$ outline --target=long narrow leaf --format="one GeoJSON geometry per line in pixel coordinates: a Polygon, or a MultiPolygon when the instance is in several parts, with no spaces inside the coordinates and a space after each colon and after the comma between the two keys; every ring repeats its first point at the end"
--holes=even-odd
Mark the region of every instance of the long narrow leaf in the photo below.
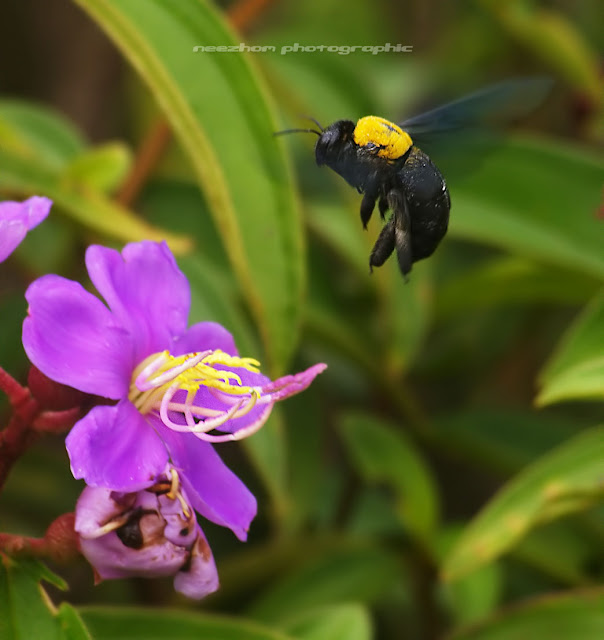
{"type": "Polygon", "coordinates": [[[290,172],[284,151],[272,134],[277,129],[259,79],[245,57],[239,53],[195,51],[196,47],[236,45],[239,41],[209,4],[200,0],[146,0],[77,0],[114,41],[149,86],[167,117],[183,148],[188,154],[243,292],[258,324],[273,371],[282,370],[295,347],[303,285],[302,228],[292,189],[290,172]]]}

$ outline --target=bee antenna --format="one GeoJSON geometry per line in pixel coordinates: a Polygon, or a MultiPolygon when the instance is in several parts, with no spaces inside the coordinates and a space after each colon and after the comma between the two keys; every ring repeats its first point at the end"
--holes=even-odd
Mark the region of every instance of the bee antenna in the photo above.
{"type": "Polygon", "coordinates": [[[281,130],[283,131],[274,132],[273,136],[276,136],[300,132],[309,133],[314,133],[319,136],[322,136],[321,131],[318,131],[314,129],[310,129],[294,128],[295,129],[281,130]]]}
{"type": "Polygon", "coordinates": [[[318,122],[318,120],[313,117],[306,115],[299,115],[300,118],[309,120],[316,124],[319,130],[322,132],[324,131],[324,127],[318,122]]]}

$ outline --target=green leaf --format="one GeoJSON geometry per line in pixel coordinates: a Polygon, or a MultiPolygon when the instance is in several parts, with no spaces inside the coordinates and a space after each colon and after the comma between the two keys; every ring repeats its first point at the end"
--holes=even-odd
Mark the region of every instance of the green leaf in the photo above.
{"type": "Polygon", "coordinates": [[[598,640],[604,636],[604,589],[593,589],[537,598],[512,609],[502,611],[495,618],[475,627],[458,632],[450,636],[450,640],[518,640],[556,638],[567,640],[598,640]]]}
{"type": "Polygon", "coordinates": [[[89,632],[79,614],[70,604],[65,602],[60,605],[57,617],[59,621],[64,640],[93,640],[89,632]]]}
{"type": "Polygon", "coordinates": [[[540,411],[514,411],[495,406],[463,411],[457,414],[438,417],[434,433],[440,444],[453,452],[455,456],[461,455],[488,470],[506,476],[516,472],[550,450],[577,434],[577,427],[576,423],[540,411]]]}
{"type": "Polygon", "coordinates": [[[436,303],[436,313],[440,319],[448,319],[455,315],[466,314],[471,309],[485,309],[522,304],[554,303],[575,305],[584,303],[600,288],[601,282],[597,279],[551,265],[545,265],[514,256],[487,260],[453,278],[440,288],[436,303]]]}
{"type": "MultiPolygon", "coordinates": [[[[501,568],[496,562],[482,567],[455,582],[445,583],[441,585],[445,603],[456,625],[467,624],[485,617],[494,611],[502,595],[503,579],[501,568]]],[[[459,536],[462,527],[454,525],[450,525],[439,532],[436,542],[439,556],[444,558],[459,536]]]]}
{"type": "Polygon", "coordinates": [[[284,436],[284,427],[280,407],[275,407],[267,423],[252,437],[246,439],[243,444],[270,495],[272,502],[272,515],[278,523],[288,508],[288,499],[286,490],[287,478],[287,463],[284,436]]]}
{"type": "Polygon", "coordinates": [[[372,246],[382,224],[377,216],[370,222],[369,231],[364,231],[358,217],[358,202],[353,206],[313,202],[307,212],[310,230],[329,248],[327,262],[322,254],[311,253],[313,267],[310,284],[310,301],[304,318],[313,331],[320,334],[331,348],[335,347],[362,365],[372,377],[397,377],[411,365],[420,350],[429,325],[432,286],[431,263],[425,262],[415,267],[410,283],[405,284],[395,260],[369,274],[368,259],[372,246]],[[331,253],[341,260],[335,268],[331,253]]]}
{"type": "Polygon", "coordinates": [[[23,366],[24,357],[22,343],[22,324],[27,312],[27,304],[22,290],[3,291],[0,300],[0,315],[3,325],[0,335],[0,352],[2,355],[2,366],[5,370],[16,372],[23,366]]]}
{"type": "Polygon", "coordinates": [[[540,380],[542,388],[536,400],[537,405],[542,406],[563,400],[584,399],[604,399],[604,291],[588,305],[564,336],[549,362],[541,373],[540,380]]]}
{"type": "Polygon", "coordinates": [[[602,81],[600,73],[600,58],[595,47],[590,46],[589,39],[575,26],[574,21],[563,12],[552,7],[542,10],[523,1],[508,2],[504,4],[491,0],[482,0],[483,7],[491,12],[494,19],[519,43],[523,50],[532,52],[544,61],[545,67],[563,78],[589,101],[596,105],[602,105],[602,81]]]}
{"type": "MultiPolygon", "coordinates": [[[[344,56],[323,56],[317,57],[302,55],[280,55],[263,58],[261,62],[274,92],[280,104],[288,108],[288,117],[283,128],[306,126],[301,124],[300,114],[310,114],[317,118],[325,126],[343,117],[376,112],[376,105],[372,92],[358,92],[358,70],[353,70],[344,56]]],[[[316,36],[316,21],[312,27],[314,39],[316,36]]],[[[290,44],[286,39],[284,45],[290,44]]],[[[297,24],[296,32],[300,31],[297,24]]],[[[297,32],[296,39],[300,37],[297,32]]]]}
{"type": "Polygon", "coordinates": [[[197,184],[190,177],[186,180],[178,179],[155,178],[147,182],[137,201],[139,207],[145,218],[157,226],[168,227],[175,232],[190,236],[193,240],[195,247],[190,259],[203,261],[203,271],[212,269],[209,277],[213,280],[218,278],[217,289],[227,287],[227,297],[234,296],[240,301],[239,292],[213,221],[209,215],[206,203],[197,184]]]}
{"type": "Polygon", "coordinates": [[[585,526],[581,526],[572,519],[562,520],[532,531],[515,546],[512,552],[514,558],[519,559],[523,562],[554,578],[559,582],[573,587],[589,585],[592,578],[589,577],[589,568],[598,557],[597,544],[599,540],[595,540],[587,535],[585,531],[585,526]]]}
{"type": "Polygon", "coordinates": [[[286,524],[295,531],[309,521],[315,521],[322,503],[317,497],[325,495],[328,470],[318,457],[317,452],[321,451],[325,436],[325,426],[323,420],[323,404],[319,393],[305,393],[290,398],[281,408],[286,426],[284,433],[288,455],[287,487],[289,500],[288,520],[286,524]]]}
{"type": "Polygon", "coordinates": [[[305,563],[302,567],[280,580],[273,580],[270,587],[253,605],[250,612],[253,617],[265,622],[282,624],[298,615],[300,611],[326,605],[353,601],[370,602],[376,601],[391,589],[399,576],[400,568],[396,559],[392,554],[384,550],[360,544],[355,547],[343,541],[339,548],[333,549],[328,553],[305,563]]]}
{"type": "Polygon", "coordinates": [[[244,315],[238,304],[237,290],[233,281],[212,262],[197,252],[196,254],[185,256],[179,259],[179,265],[189,280],[192,292],[192,301],[190,317],[190,324],[202,321],[212,321],[220,323],[233,334],[239,353],[248,357],[261,358],[260,346],[249,325],[249,321],[244,315]]]}
{"type": "Polygon", "coordinates": [[[299,640],[369,640],[373,637],[370,617],[366,608],[358,604],[351,603],[308,610],[302,612],[284,625],[286,631],[299,640]]]}
{"type": "Polygon", "coordinates": [[[0,147],[44,165],[57,169],[61,169],[85,149],[85,141],[79,132],[63,116],[48,109],[24,101],[14,100],[0,100],[0,147]]]}
{"type": "MultiPolygon", "coordinates": [[[[424,337],[429,327],[429,314],[432,296],[432,265],[428,261],[415,266],[409,283],[404,282],[395,260],[389,261],[387,265],[371,274],[368,265],[369,255],[382,223],[377,217],[370,222],[368,233],[363,229],[358,216],[358,202],[355,207],[316,202],[311,204],[306,217],[311,230],[341,258],[345,268],[351,268],[364,285],[374,290],[377,297],[374,310],[380,315],[380,340],[383,351],[388,354],[390,368],[398,372],[407,369],[421,348],[424,337]]],[[[371,359],[373,349],[367,345],[367,356],[371,359]]],[[[342,322],[338,319],[339,331],[343,331],[342,322]]],[[[325,308],[319,312],[325,318],[325,308]]]]}
{"type": "Polygon", "coordinates": [[[424,261],[414,265],[409,281],[405,283],[395,260],[391,260],[385,268],[389,270],[388,286],[381,297],[381,303],[383,310],[383,321],[392,323],[392,338],[384,340],[384,347],[387,352],[391,370],[398,372],[407,371],[419,355],[430,327],[434,286],[432,274],[434,261],[424,261]]]}
{"type": "Polygon", "coordinates": [[[198,640],[202,639],[215,640],[293,640],[291,636],[269,629],[249,620],[208,615],[200,615],[180,610],[164,610],[97,607],[80,608],[80,613],[95,640],[198,640]]]}
{"type": "Polygon", "coordinates": [[[62,176],[68,182],[72,180],[76,182],[102,192],[108,193],[114,191],[126,177],[132,163],[132,155],[128,147],[120,142],[107,143],[86,151],[75,158],[63,171],[62,176]]]}
{"type": "Polygon", "coordinates": [[[354,505],[347,523],[347,530],[350,534],[370,538],[388,539],[394,537],[401,537],[401,526],[400,517],[397,511],[397,507],[393,502],[390,495],[378,486],[364,486],[355,497],[354,505]]]}
{"type": "Polygon", "coordinates": [[[55,576],[43,565],[37,561],[31,560],[16,561],[4,555],[0,557],[0,637],[4,640],[59,640],[60,636],[59,624],[49,600],[39,583],[43,579],[63,586],[62,580],[55,576]]]}
{"type": "Polygon", "coordinates": [[[52,199],[55,204],[83,225],[102,234],[124,241],[136,241],[144,239],[157,240],[166,240],[176,253],[189,250],[191,244],[189,238],[158,229],[144,221],[129,210],[114,202],[98,191],[89,187],[64,180],[59,171],[22,156],[0,149],[0,188],[31,194],[44,195],[52,199]]]}
{"type": "Polygon", "coordinates": [[[445,598],[456,624],[467,624],[482,619],[494,610],[501,596],[503,581],[502,569],[496,564],[484,566],[453,583],[447,583],[443,585],[445,598]]]}
{"type": "MultiPolygon", "coordinates": [[[[329,266],[324,264],[316,265],[311,275],[311,298],[305,308],[304,324],[307,330],[327,348],[331,354],[335,351],[358,364],[375,376],[378,372],[375,354],[379,349],[372,334],[366,334],[366,308],[359,308],[356,299],[351,303],[333,295],[334,287],[334,282],[330,277],[329,266]],[[344,323],[342,318],[348,318],[344,323]]],[[[320,254],[312,257],[317,262],[321,258],[320,254]]],[[[373,308],[375,298],[371,298],[369,304],[373,308]]],[[[333,356],[330,360],[330,367],[333,367],[333,356]]]]}
{"type": "Polygon", "coordinates": [[[368,259],[371,246],[367,240],[367,234],[363,235],[362,226],[358,218],[358,213],[353,208],[331,203],[321,202],[312,202],[306,211],[306,219],[312,231],[325,243],[329,245],[330,249],[336,252],[349,268],[354,268],[359,277],[367,278],[369,272],[368,259]]]}
{"type": "Polygon", "coordinates": [[[446,580],[455,580],[490,562],[514,546],[535,526],[569,513],[587,509],[604,496],[604,486],[602,482],[602,461],[604,457],[604,427],[598,427],[585,432],[560,446],[528,467],[498,493],[469,525],[445,561],[442,571],[446,580]]]}
{"type": "Polygon", "coordinates": [[[188,154],[245,297],[258,324],[273,372],[282,372],[296,345],[303,284],[303,254],[301,218],[293,196],[291,173],[282,144],[272,136],[277,127],[260,81],[246,57],[238,54],[195,52],[195,46],[223,46],[240,43],[211,6],[199,0],[182,0],[176,4],[165,0],[149,0],[143,3],[133,0],[77,0],[79,4],[96,20],[128,58],[155,95],[182,146],[188,154]]]}
{"type": "Polygon", "coordinates": [[[367,482],[385,484],[394,491],[399,517],[406,527],[421,539],[428,540],[434,533],[438,523],[439,515],[438,495],[435,482],[428,467],[419,452],[402,430],[369,414],[347,414],[341,419],[340,432],[356,469],[367,482]]]}
{"type": "Polygon", "coordinates": [[[30,231],[16,250],[14,256],[21,266],[30,274],[60,273],[68,273],[70,268],[81,261],[80,235],[74,225],[67,223],[63,217],[53,214],[46,219],[43,224],[30,231]]]}
{"type": "Polygon", "coordinates": [[[452,203],[450,231],[452,235],[490,244],[546,263],[572,269],[604,280],[604,235],[601,221],[596,218],[600,202],[604,162],[584,150],[567,148],[546,141],[511,139],[498,147],[471,176],[459,185],[450,184],[452,203]]]}
{"type": "Polygon", "coordinates": [[[102,190],[109,190],[122,179],[130,163],[129,153],[121,143],[112,143],[86,151],[85,142],[79,133],[59,115],[51,111],[25,102],[6,100],[0,102],[0,188],[12,191],[48,196],[60,207],[82,224],[98,232],[123,241],[134,241],[144,239],[167,240],[175,252],[183,252],[191,246],[187,238],[155,228],[116,203],[111,202],[103,195],[102,190]]]}

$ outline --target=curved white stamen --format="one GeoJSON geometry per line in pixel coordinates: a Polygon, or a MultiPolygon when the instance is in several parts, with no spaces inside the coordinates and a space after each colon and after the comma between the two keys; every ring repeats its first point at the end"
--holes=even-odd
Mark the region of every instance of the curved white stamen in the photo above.
{"type": "MultiPolygon", "coordinates": [[[[231,415],[232,408],[228,411],[212,409],[191,404],[169,401],[168,410],[184,414],[189,413],[195,419],[219,418],[228,415],[234,418],[242,417],[251,411],[258,402],[258,395],[254,390],[244,405],[244,399],[240,399],[232,406],[240,407],[235,414],[231,415]]],[[[190,426],[196,426],[197,422],[193,422],[190,426]]]]}
{"type": "MultiPolygon", "coordinates": [[[[225,404],[229,405],[236,402],[236,398],[214,387],[207,387],[208,391],[217,399],[225,404]]],[[[257,404],[264,404],[267,402],[264,400],[265,396],[263,393],[262,387],[255,386],[257,387],[250,387],[251,393],[257,395],[257,404]]],[[[270,396],[266,396],[266,397],[270,398],[270,396]]]]}
{"type": "Polygon", "coordinates": [[[219,427],[229,420],[235,417],[235,415],[239,410],[245,401],[242,399],[239,404],[235,405],[221,416],[212,419],[207,419],[198,423],[195,427],[190,429],[191,432],[195,434],[208,432],[219,427]]]}
{"type": "Polygon", "coordinates": [[[133,372],[134,386],[139,389],[145,386],[146,380],[158,370],[165,363],[170,359],[169,352],[165,351],[158,354],[143,361],[133,372]],[[144,363],[149,360],[148,364],[144,363]]]}
{"type": "Polygon", "coordinates": [[[94,534],[86,533],[86,535],[81,535],[86,539],[94,539],[103,536],[120,528],[128,522],[130,515],[129,513],[126,513],[117,518],[109,520],[105,525],[101,526],[95,530],[94,534]]]}
{"type": "Polygon", "coordinates": [[[169,492],[165,494],[166,498],[173,500],[177,499],[180,504],[184,517],[189,521],[193,513],[189,510],[189,506],[180,490],[180,479],[178,473],[175,468],[170,468],[171,484],[169,492]]]}
{"type": "MultiPolygon", "coordinates": [[[[196,424],[193,415],[191,411],[192,403],[196,394],[193,391],[189,390],[186,397],[185,402],[185,407],[183,413],[184,413],[186,422],[189,427],[194,428],[196,424]]],[[[170,404],[170,405],[172,409],[172,404],[170,404]]]]}
{"type": "Polygon", "coordinates": [[[207,351],[187,358],[181,365],[169,369],[160,375],[148,380],[148,383],[152,386],[149,388],[159,387],[173,380],[186,371],[194,367],[201,362],[208,353],[207,351]]]}
{"type": "Polygon", "coordinates": [[[169,402],[170,396],[169,392],[165,394],[160,407],[160,417],[163,423],[171,429],[178,432],[189,433],[203,433],[214,429],[223,424],[234,416],[244,403],[244,399],[242,399],[235,405],[228,410],[213,418],[206,419],[196,424],[189,408],[189,414],[191,418],[192,424],[182,425],[176,423],[169,418],[168,411],[173,410],[169,402]]]}
{"type": "Polygon", "coordinates": [[[196,418],[202,419],[217,417],[223,415],[225,411],[216,409],[212,409],[196,405],[188,405],[181,403],[171,401],[167,410],[179,413],[184,413],[189,407],[196,418]]]}
{"type": "Polygon", "coordinates": [[[210,443],[220,443],[230,441],[236,441],[252,435],[262,428],[268,417],[268,412],[262,416],[254,423],[236,432],[222,435],[214,435],[203,433],[194,435],[200,439],[210,443]]]}
{"type": "MultiPolygon", "coordinates": [[[[245,416],[257,405],[266,405],[271,402],[271,396],[264,397],[262,386],[249,386],[244,384],[241,378],[232,368],[241,368],[258,374],[258,362],[252,359],[229,355],[219,350],[209,350],[174,357],[167,351],[149,356],[135,371],[130,390],[129,398],[142,414],[156,412],[164,425],[179,433],[192,433],[198,437],[204,437],[212,431],[217,430],[231,420],[245,416]],[[225,407],[221,410],[204,404],[212,404],[211,397],[215,398],[225,407]],[[179,391],[179,402],[174,400],[179,391]],[[178,418],[171,418],[176,413],[178,418]]],[[[221,441],[240,438],[259,429],[263,421],[255,421],[254,425],[238,431],[241,435],[226,433],[222,435],[207,436],[209,441],[221,441]]]]}
{"type": "Polygon", "coordinates": [[[180,425],[174,422],[167,417],[162,419],[165,425],[171,429],[178,432],[198,434],[213,430],[232,418],[233,418],[243,401],[241,401],[240,405],[236,405],[228,411],[217,417],[204,420],[197,423],[194,422],[193,425],[180,425]]]}

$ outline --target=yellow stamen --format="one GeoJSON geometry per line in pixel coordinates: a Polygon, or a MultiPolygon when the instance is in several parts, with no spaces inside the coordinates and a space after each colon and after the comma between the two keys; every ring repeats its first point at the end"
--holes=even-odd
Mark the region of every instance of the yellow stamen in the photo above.
{"type": "Polygon", "coordinates": [[[177,472],[174,468],[170,468],[170,474],[172,478],[171,482],[171,486],[169,492],[165,494],[168,499],[173,500],[177,499],[181,506],[185,518],[190,519],[191,513],[189,510],[188,505],[179,489],[180,489],[180,484],[179,477],[177,472]]]}
{"type": "Polygon", "coordinates": [[[154,409],[158,409],[165,394],[170,391],[173,395],[176,390],[183,390],[187,392],[186,404],[190,405],[195,394],[202,386],[231,395],[240,396],[259,392],[253,387],[244,385],[239,375],[232,371],[214,368],[218,366],[241,368],[254,373],[258,373],[260,364],[256,359],[232,356],[220,350],[206,352],[173,356],[167,351],[151,355],[138,365],[134,372],[130,389],[129,398],[140,412],[144,414],[154,409]]]}

